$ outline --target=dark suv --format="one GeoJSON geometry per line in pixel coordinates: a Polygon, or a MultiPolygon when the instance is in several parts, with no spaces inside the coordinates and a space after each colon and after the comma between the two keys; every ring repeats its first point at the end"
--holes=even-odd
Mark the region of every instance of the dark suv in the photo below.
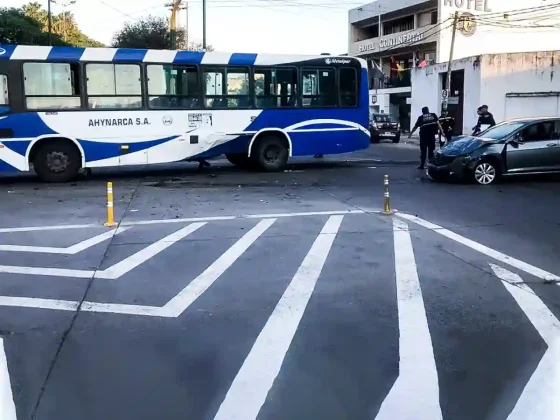
{"type": "Polygon", "coordinates": [[[370,124],[370,138],[372,143],[378,143],[382,139],[391,139],[395,143],[399,143],[400,139],[400,124],[389,115],[376,113],[372,114],[370,124]]]}
{"type": "Polygon", "coordinates": [[[487,185],[495,182],[502,176],[555,172],[560,172],[560,117],[544,117],[513,120],[501,123],[484,131],[477,136],[460,136],[439,150],[434,157],[428,164],[427,173],[430,178],[437,181],[452,177],[470,178],[482,185],[487,185]]]}

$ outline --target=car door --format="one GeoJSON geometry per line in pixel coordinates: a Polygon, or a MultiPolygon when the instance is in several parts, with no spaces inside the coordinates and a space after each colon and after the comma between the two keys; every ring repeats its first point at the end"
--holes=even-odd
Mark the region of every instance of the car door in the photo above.
{"type": "Polygon", "coordinates": [[[507,144],[506,155],[506,163],[508,172],[513,173],[554,171],[560,169],[560,145],[556,131],[557,120],[547,120],[530,124],[523,129],[515,139],[507,144]]]}

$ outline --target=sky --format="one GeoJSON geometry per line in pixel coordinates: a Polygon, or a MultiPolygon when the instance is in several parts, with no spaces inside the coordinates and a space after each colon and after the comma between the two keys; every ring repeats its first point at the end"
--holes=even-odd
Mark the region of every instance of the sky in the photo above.
{"type": "MultiPolygon", "coordinates": [[[[207,43],[217,51],[238,52],[270,53],[317,54],[323,53],[338,54],[346,53],[348,48],[348,10],[366,3],[358,0],[207,0],[207,43]]],[[[113,35],[117,31],[128,21],[133,21],[151,14],[157,16],[170,16],[165,0],[76,0],[75,4],[65,7],[73,13],[81,30],[90,37],[109,45],[113,35]]],[[[191,39],[201,41],[202,37],[202,0],[188,0],[189,24],[189,35],[191,39]]],[[[61,12],[70,0],[54,0],[52,7],[53,13],[61,12]]],[[[19,0],[2,0],[2,6],[19,7],[30,2],[19,0]]],[[[184,27],[186,19],[186,11],[182,10],[179,16],[178,24],[184,27]]],[[[47,0],[38,0],[46,9],[47,0]]]]}

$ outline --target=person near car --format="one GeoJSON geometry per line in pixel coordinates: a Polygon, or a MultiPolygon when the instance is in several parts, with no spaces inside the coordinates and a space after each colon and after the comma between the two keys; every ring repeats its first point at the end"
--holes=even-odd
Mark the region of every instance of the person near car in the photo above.
{"type": "Polygon", "coordinates": [[[418,129],[420,129],[419,135],[420,139],[420,164],[417,169],[424,169],[426,161],[426,156],[429,160],[433,158],[435,146],[436,136],[439,132],[444,132],[440,124],[438,116],[434,113],[430,112],[428,107],[422,107],[422,115],[419,116],[413,128],[408,137],[411,138],[414,132],[418,129]]]}
{"type": "Polygon", "coordinates": [[[443,130],[440,134],[439,139],[440,147],[442,147],[448,142],[450,142],[453,135],[453,129],[455,121],[453,117],[449,116],[447,110],[442,110],[441,116],[439,117],[439,121],[441,126],[443,130]]]}
{"type": "Polygon", "coordinates": [[[481,132],[481,126],[484,125],[488,128],[497,125],[494,119],[493,114],[488,111],[488,105],[481,105],[477,110],[479,117],[476,125],[473,129],[475,134],[481,132]]]}

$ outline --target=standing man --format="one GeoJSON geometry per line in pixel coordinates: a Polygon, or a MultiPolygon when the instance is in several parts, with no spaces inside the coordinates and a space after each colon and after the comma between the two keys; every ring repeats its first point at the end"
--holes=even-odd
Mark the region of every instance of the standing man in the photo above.
{"type": "Polygon", "coordinates": [[[424,169],[427,154],[428,159],[432,159],[433,157],[435,146],[435,137],[438,132],[443,132],[443,131],[436,114],[430,112],[428,107],[422,107],[422,116],[419,116],[416,123],[408,137],[411,138],[412,134],[420,127],[420,164],[417,169],[424,169]]]}
{"type": "Polygon", "coordinates": [[[449,116],[447,110],[443,110],[439,119],[440,124],[444,132],[440,134],[439,139],[440,147],[442,147],[448,142],[450,142],[453,135],[453,129],[455,122],[454,118],[449,116]],[[441,137],[443,133],[443,138],[441,137]]]}
{"type": "Polygon", "coordinates": [[[473,134],[478,134],[481,130],[481,126],[483,125],[487,126],[485,129],[496,125],[493,115],[488,111],[488,105],[481,105],[477,110],[479,117],[476,126],[472,129],[474,130],[473,134]]]}

